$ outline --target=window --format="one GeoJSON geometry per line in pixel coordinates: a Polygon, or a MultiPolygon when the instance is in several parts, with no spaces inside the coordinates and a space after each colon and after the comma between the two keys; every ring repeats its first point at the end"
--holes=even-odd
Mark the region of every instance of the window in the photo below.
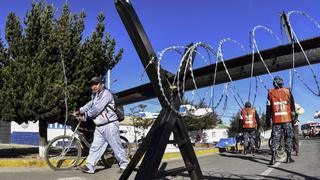
{"type": "Polygon", "coordinates": [[[212,137],[216,137],[216,132],[212,132],[212,137]]]}
{"type": "Polygon", "coordinates": [[[306,130],[310,128],[310,125],[309,124],[305,124],[301,126],[301,130],[306,130]]]}
{"type": "Polygon", "coordinates": [[[223,137],[227,137],[227,132],[223,132],[223,137]]]}

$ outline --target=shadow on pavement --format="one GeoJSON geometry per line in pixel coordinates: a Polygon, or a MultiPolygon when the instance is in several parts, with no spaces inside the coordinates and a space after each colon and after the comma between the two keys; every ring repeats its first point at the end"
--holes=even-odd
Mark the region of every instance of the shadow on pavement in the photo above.
{"type": "MultiPolygon", "coordinates": [[[[275,179],[279,180],[298,179],[306,179],[315,180],[319,178],[311,177],[303,174],[292,172],[294,171],[287,171],[295,175],[294,177],[290,177],[284,176],[285,177],[277,176],[272,176],[254,175],[236,174],[220,172],[210,171],[203,171],[203,178],[206,180],[224,180],[247,179],[270,179],[274,180],[275,179]]],[[[176,176],[174,176],[163,178],[160,179],[163,180],[169,180],[173,179],[176,180],[181,179],[185,179],[186,177],[190,177],[188,173],[180,173],[176,176]]],[[[284,169],[279,168],[282,170],[284,169]]]]}
{"type": "MultiPolygon", "coordinates": [[[[283,168],[278,167],[274,167],[272,168],[276,169],[280,171],[283,171],[294,175],[301,178],[302,177],[303,179],[312,180],[317,180],[315,179],[319,180],[320,178],[320,177],[313,177],[300,173],[299,173],[295,171],[288,170],[283,168]]],[[[291,179],[293,179],[292,177],[291,179]]]]}
{"type": "Polygon", "coordinates": [[[241,155],[237,154],[238,155],[223,153],[219,154],[221,157],[236,158],[240,159],[247,160],[259,163],[266,164],[268,163],[270,159],[263,158],[256,156],[251,155],[249,154],[245,155],[241,155]],[[266,162],[266,163],[258,161],[261,160],[266,162]]]}
{"type": "Polygon", "coordinates": [[[33,157],[37,157],[38,155],[39,150],[38,147],[14,147],[9,146],[5,147],[0,147],[0,158],[23,158],[27,157],[31,158],[33,157]]]}

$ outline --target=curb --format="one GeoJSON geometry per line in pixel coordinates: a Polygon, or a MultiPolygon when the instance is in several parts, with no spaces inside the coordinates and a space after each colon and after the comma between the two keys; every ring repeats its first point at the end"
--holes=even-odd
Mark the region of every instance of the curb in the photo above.
{"type": "Polygon", "coordinates": [[[47,167],[47,165],[45,161],[41,159],[23,158],[16,158],[14,159],[8,159],[0,160],[0,167],[47,167]]]}
{"type": "MultiPolygon", "coordinates": [[[[3,167],[48,167],[47,162],[46,164],[45,160],[38,158],[39,159],[33,158],[12,158],[1,159],[0,157],[0,168],[3,167]]],[[[195,150],[195,153],[197,157],[213,154],[219,153],[219,149],[217,148],[211,148],[209,149],[205,149],[195,150]]],[[[162,159],[163,160],[172,160],[181,159],[182,157],[180,152],[172,152],[168,153],[165,153],[162,159]]]]}
{"type": "MultiPolygon", "coordinates": [[[[214,154],[219,153],[219,149],[217,148],[211,148],[209,149],[205,149],[195,150],[195,153],[197,157],[203,156],[206,155],[214,154]]],[[[173,160],[182,158],[182,156],[180,152],[173,152],[169,153],[165,153],[162,159],[163,160],[173,160]]]]}

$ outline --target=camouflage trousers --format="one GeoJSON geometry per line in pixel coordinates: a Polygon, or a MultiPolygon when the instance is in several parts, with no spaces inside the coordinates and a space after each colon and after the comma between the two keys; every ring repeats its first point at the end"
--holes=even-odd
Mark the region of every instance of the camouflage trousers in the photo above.
{"type": "Polygon", "coordinates": [[[244,146],[249,150],[249,148],[251,149],[252,148],[254,148],[255,144],[256,133],[255,130],[244,130],[243,134],[244,142],[244,146]],[[248,147],[248,146],[250,142],[250,146],[251,147],[248,147]]]}
{"type": "Polygon", "coordinates": [[[297,152],[298,154],[299,152],[299,129],[298,125],[294,125],[296,126],[293,126],[293,137],[292,142],[293,146],[293,150],[297,152]]]}
{"type": "Polygon", "coordinates": [[[273,124],[272,128],[272,132],[273,140],[271,146],[271,150],[275,152],[276,151],[276,147],[278,147],[280,143],[281,137],[283,135],[284,135],[285,144],[285,148],[286,152],[287,152],[291,153],[292,149],[292,145],[293,131],[291,122],[286,122],[288,123],[274,124],[273,124]],[[283,130],[283,134],[282,133],[283,130]]]}

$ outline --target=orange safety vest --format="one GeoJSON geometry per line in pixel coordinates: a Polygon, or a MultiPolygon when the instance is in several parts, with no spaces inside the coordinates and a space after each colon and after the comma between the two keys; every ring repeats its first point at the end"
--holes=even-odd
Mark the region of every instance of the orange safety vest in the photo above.
{"type": "Polygon", "coordinates": [[[241,114],[243,122],[242,124],[243,128],[256,128],[257,126],[256,117],[256,113],[255,109],[251,108],[243,108],[241,112],[241,114]]]}
{"type": "Polygon", "coordinates": [[[290,101],[291,95],[289,89],[290,88],[281,88],[279,89],[274,89],[268,90],[268,94],[270,99],[270,104],[273,111],[272,116],[272,122],[275,124],[287,122],[291,122],[291,99],[290,101]]]}

